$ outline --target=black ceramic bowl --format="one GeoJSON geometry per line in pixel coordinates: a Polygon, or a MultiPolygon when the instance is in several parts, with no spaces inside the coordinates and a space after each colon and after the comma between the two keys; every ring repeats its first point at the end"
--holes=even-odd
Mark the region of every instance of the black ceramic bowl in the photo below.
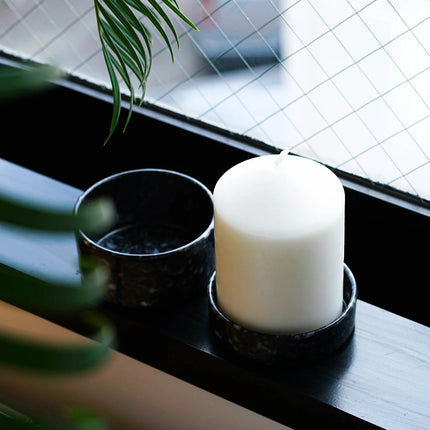
{"type": "Polygon", "coordinates": [[[355,326],[355,317],[357,294],[356,282],[352,273],[348,267],[344,264],[343,312],[336,320],[325,326],[313,331],[293,335],[260,333],[243,327],[226,317],[218,307],[216,291],[216,273],[214,272],[210,280],[208,288],[209,314],[209,322],[212,330],[217,339],[230,350],[242,357],[258,363],[273,365],[281,363],[290,364],[298,364],[316,361],[331,354],[341,347],[349,338],[352,334],[355,326]]]}
{"type": "Polygon", "coordinates": [[[108,266],[111,279],[106,299],[111,302],[134,308],[164,308],[174,306],[198,292],[204,292],[214,268],[213,229],[213,205],[211,192],[196,179],[177,172],[159,169],[141,169],[120,173],[104,179],[94,185],[82,194],[75,206],[75,212],[79,212],[83,204],[97,198],[109,198],[113,203],[117,212],[116,224],[108,232],[93,234],[83,231],[77,232],[77,241],[80,255],[84,257],[92,257],[102,261],[108,266]]]}

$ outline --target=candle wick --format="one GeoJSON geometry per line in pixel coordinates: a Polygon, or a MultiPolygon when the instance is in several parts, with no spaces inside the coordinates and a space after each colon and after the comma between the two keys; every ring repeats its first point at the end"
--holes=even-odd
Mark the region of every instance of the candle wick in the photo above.
{"type": "Polygon", "coordinates": [[[289,150],[288,149],[284,149],[286,150],[281,151],[281,153],[277,156],[276,163],[275,163],[278,168],[279,166],[279,168],[283,166],[287,160],[289,154],[289,150]]]}

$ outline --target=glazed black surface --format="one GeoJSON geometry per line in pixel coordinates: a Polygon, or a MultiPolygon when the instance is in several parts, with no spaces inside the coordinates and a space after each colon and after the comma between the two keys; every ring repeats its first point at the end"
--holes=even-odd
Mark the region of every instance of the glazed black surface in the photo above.
{"type": "Polygon", "coordinates": [[[93,236],[85,232],[78,232],[77,237],[79,250],[82,256],[93,257],[107,264],[111,277],[107,299],[114,303],[137,308],[155,308],[175,306],[193,295],[203,291],[214,268],[213,231],[213,211],[212,196],[209,190],[195,179],[181,173],[160,169],[141,169],[120,173],[104,179],[91,187],[81,196],[76,206],[76,212],[86,202],[102,197],[112,199],[117,212],[116,223],[110,231],[93,236]]]}
{"type": "Polygon", "coordinates": [[[345,265],[344,270],[344,289],[343,312],[335,321],[319,329],[295,335],[271,334],[260,333],[246,328],[236,323],[227,317],[218,306],[216,291],[216,273],[212,275],[208,288],[209,320],[214,334],[222,344],[245,359],[268,365],[279,364],[299,364],[314,362],[331,354],[343,345],[353,333],[355,322],[355,315],[357,296],[357,289],[355,280],[349,268],[345,265]]]}
{"type": "Polygon", "coordinates": [[[107,248],[113,251],[130,254],[157,254],[170,251],[181,247],[194,240],[196,237],[185,230],[165,224],[142,224],[132,224],[123,226],[109,232],[97,241],[100,246],[107,248]]]}

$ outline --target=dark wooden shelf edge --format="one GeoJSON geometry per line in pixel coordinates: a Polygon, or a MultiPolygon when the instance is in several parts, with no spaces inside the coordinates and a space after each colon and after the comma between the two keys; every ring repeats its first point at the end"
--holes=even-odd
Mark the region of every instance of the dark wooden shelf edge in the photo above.
{"type": "MultiPolygon", "coordinates": [[[[340,406],[336,406],[333,400],[338,394],[329,394],[330,389],[336,391],[342,378],[341,373],[347,371],[357,345],[356,333],[347,345],[335,355],[315,364],[298,367],[277,368],[264,367],[247,363],[223,350],[212,337],[208,326],[206,304],[206,297],[200,297],[175,312],[170,311],[162,316],[148,317],[140,315],[136,312],[109,305],[103,307],[104,312],[116,323],[120,338],[119,350],[124,353],[195,385],[297,430],[302,429],[314,428],[315,423],[322,423],[332,429],[368,429],[385,428],[378,425],[378,415],[369,410],[359,412],[360,407],[354,413],[340,406]],[[190,333],[184,332],[182,326],[187,326],[190,333]]],[[[368,308],[360,301],[361,307],[366,307],[365,311],[378,313],[378,308],[374,307],[368,308]]]]}

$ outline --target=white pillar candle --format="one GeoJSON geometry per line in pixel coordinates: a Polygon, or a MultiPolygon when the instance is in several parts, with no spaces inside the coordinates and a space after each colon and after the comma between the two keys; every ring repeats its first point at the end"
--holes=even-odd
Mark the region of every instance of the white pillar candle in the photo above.
{"type": "Polygon", "coordinates": [[[322,327],[336,319],[342,313],[344,238],[344,191],[341,182],[328,168],[314,161],[290,155],[285,151],[279,155],[260,156],[243,162],[228,170],[217,182],[214,191],[215,237],[217,294],[218,305],[229,318],[243,326],[258,332],[271,333],[302,333],[322,327]]]}

